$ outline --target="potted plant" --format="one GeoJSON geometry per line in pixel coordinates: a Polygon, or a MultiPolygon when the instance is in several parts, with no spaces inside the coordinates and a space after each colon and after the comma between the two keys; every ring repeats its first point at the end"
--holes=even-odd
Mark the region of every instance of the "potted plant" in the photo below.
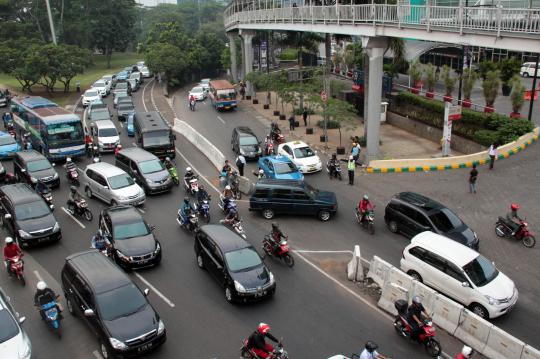
{"type": "Polygon", "coordinates": [[[421,79],[422,73],[420,69],[420,65],[419,65],[418,61],[415,61],[410,65],[409,70],[409,74],[413,88],[411,90],[412,93],[417,94],[419,93],[419,83],[421,79]]]}
{"type": "Polygon", "coordinates": [[[448,65],[444,65],[442,69],[442,75],[441,75],[444,83],[445,89],[445,96],[443,97],[444,101],[449,102],[451,102],[453,98],[452,93],[455,87],[456,79],[456,78],[451,75],[451,69],[448,65]]]}
{"type": "Polygon", "coordinates": [[[434,87],[436,83],[438,80],[438,74],[435,68],[430,62],[424,70],[425,77],[425,81],[427,88],[426,97],[431,98],[435,97],[434,96],[434,87]]]}
{"type": "Polygon", "coordinates": [[[482,83],[483,92],[486,104],[486,107],[484,108],[484,112],[489,113],[495,112],[493,106],[496,99],[498,95],[498,91],[500,87],[501,82],[499,77],[501,73],[497,70],[495,71],[490,71],[486,73],[484,81],[482,83]]]}
{"type": "Polygon", "coordinates": [[[512,105],[512,109],[513,111],[510,115],[511,118],[521,118],[520,111],[524,103],[524,92],[525,88],[521,82],[520,76],[516,75],[511,79],[512,85],[512,91],[510,97],[512,105]]]}
{"type": "Polygon", "coordinates": [[[470,99],[472,91],[476,82],[478,78],[478,74],[471,68],[464,69],[462,80],[462,87],[464,96],[464,100],[462,102],[462,106],[466,108],[470,108],[472,103],[470,99]]]}
{"type": "Polygon", "coordinates": [[[518,75],[521,67],[521,62],[513,57],[504,60],[500,63],[499,67],[500,73],[500,78],[502,82],[502,92],[503,96],[510,96],[512,89],[512,80],[515,75],[518,75]]]}

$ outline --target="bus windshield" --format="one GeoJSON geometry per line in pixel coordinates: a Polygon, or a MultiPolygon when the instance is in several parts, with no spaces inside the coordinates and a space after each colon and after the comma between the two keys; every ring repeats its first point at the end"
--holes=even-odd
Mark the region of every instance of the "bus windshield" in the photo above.
{"type": "Polygon", "coordinates": [[[143,137],[143,141],[144,147],[161,146],[170,145],[171,143],[170,133],[171,132],[163,130],[165,131],[155,131],[144,133],[143,137]]]}
{"type": "Polygon", "coordinates": [[[76,122],[72,122],[51,124],[47,126],[47,139],[49,147],[54,147],[61,144],[66,144],[77,141],[81,141],[83,138],[83,132],[82,125],[80,121],[76,122]]]}

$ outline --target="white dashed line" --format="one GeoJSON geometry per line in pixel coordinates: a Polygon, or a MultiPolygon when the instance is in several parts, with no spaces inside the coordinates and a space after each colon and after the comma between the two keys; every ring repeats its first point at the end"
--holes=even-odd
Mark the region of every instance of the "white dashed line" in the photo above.
{"type": "Polygon", "coordinates": [[[33,272],[36,277],[38,280],[39,281],[43,281],[42,277],[41,276],[37,270],[34,270],[33,272]]]}
{"type": "Polygon", "coordinates": [[[163,300],[172,308],[176,307],[174,306],[176,305],[163,294],[158,290],[138,273],[134,273],[134,275],[138,278],[145,284],[163,300]]]}
{"type": "Polygon", "coordinates": [[[95,358],[99,359],[103,359],[103,358],[100,353],[96,350],[91,354],[93,354],[95,358]]]}
{"type": "Polygon", "coordinates": [[[218,121],[219,119],[224,125],[225,123],[225,121],[219,116],[217,116],[218,121]]]}
{"type": "Polygon", "coordinates": [[[63,211],[77,223],[80,227],[84,229],[86,228],[84,224],[82,223],[71,214],[66,208],[62,207],[61,207],[63,211]]]}
{"type": "Polygon", "coordinates": [[[147,105],[146,107],[145,100],[145,91],[149,84],[154,82],[154,80],[152,80],[146,84],[143,89],[142,96],[142,102],[145,112],[148,112],[147,105]]]}
{"type": "Polygon", "coordinates": [[[145,210],[142,209],[138,207],[136,207],[138,211],[144,214],[145,212],[146,214],[145,210]]]}

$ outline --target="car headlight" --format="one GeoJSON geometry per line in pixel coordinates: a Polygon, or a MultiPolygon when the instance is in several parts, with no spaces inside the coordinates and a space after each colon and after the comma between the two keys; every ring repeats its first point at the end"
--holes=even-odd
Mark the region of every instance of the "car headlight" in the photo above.
{"type": "Polygon", "coordinates": [[[121,341],[114,338],[109,338],[109,341],[112,347],[117,350],[125,350],[128,348],[126,344],[125,344],[121,341]]]}
{"type": "Polygon", "coordinates": [[[485,296],[488,301],[489,304],[492,305],[499,305],[500,303],[500,301],[496,299],[486,295],[487,296],[485,296]]]}
{"type": "Polygon", "coordinates": [[[241,148],[240,149],[240,153],[243,155],[245,155],[245,151],[241,148]]]}
{"type": "Polygon", "coordinates": [[[58,173],[55,173],[53,176],[54,179],[57,179],[59,177],[58,173]]]}
{"type": "Polygon", "coordinates": [[[477,233],[473,231],[473,236],[475,240],[479,238],[478,237],[477,233]]]}
{"type": "Polygon", "coordinates": [[[25,238],[30,238],[31,236],[31,235],[23,230],[19,230],[18,233],[20,237],[25,238]]]}
{"type": "Polygon", "coordinates": [[[161,248],[159,243],[156,243],[156,247],[153,253],[154,253],[154,255],[158,254],[160,252],[161,248]]]}
{"type": "Polygon", "coordinates": [[[20,357],[22,359],[30,359],[32,354],[30,345],[26,345],[26,346],[20,357]]]}
{"type": "Polygon", "coordinates": [[[157,334],[160,335],[164,332],[165,328],[164,322],[160,319],[159,322],[158,326],[158,330],[157,334]]]}
{"type": "Polygon", "coordinates": [[[102,147],[104,146],[103,142],[99,141],[98,140],[98,144],[101,148],[102,147]]]}
{"type": "Polygon", "coordinates": [[[270,284],[272,284],[276,281],[275,280],[274,276],[272,272],[269,272],[269,280],[270,284]]]}
{"type": "Polygon", "coordinates": [[[243,285],[236,281],[234,281],[235,288],[237,292],[241,293],[245,293],[246,291],[246,290],[243,286],[243,285]]]}
{"type": "Polygon", "coordinates": [[[33,183],[37,183],[37,178],[33,177],[30,177],[31,182],[33,183]]]}
{"type": "Polygon", "coordinates": [[[55,232],[59,230],[60,228],[60,226],[58,222],[55,222],[55,224],[53,228],[53,232],[55,232]]]}

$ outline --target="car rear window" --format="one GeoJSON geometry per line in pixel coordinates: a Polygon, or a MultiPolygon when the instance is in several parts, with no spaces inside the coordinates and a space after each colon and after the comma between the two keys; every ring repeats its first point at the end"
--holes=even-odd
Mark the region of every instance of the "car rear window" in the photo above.
{"type": "Polygon", "coordinates": [[[0,145],[8,145],[15,144],[16,142],[14,138],[10,136],[4,136],[0,137],[0,145]]]}
{"type": "Polygon", "coordinates": [[[0,310],[0,344],[14,337],[19,333],[19,329],[11,314],[5,309],[0,310]]]}
{"type": "Polygon", "coordinates": [[[239,140],[239,144],[242,146],[257,145],[258,145],[258,142],[256,138],[252,136],[241,136],[239,140]]]}

